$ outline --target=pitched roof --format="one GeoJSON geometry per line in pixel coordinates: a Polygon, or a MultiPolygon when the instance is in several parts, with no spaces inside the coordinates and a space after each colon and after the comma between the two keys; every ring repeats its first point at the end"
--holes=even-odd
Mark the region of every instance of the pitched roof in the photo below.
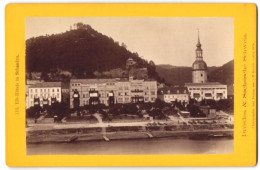
{"type": "Polygon", "coordinates": [[[218,82],[207,82],[205,83],[185,83],[185,86],[201,86],[214,85],[225,85],[218,82]]]}
{"type": "Polygon", "coordinates": [[[188,92],[187,87],[165,87],[158,89],[158,94],[188,94],[188,92]]]}
{"type": "Polygon", "coordinates": [[[72,79],[71,78],[70,83],[76,83],[91,84],[99,84],[103,83],[116,82],[116,79],[72,79]]]}
{"type": "Polygon", "coordinates": [[[43,83],[38,83],[30,86],[29,88],[40,88],[55,87],[61,87],[61,82],[41,82],[43,83]]]}

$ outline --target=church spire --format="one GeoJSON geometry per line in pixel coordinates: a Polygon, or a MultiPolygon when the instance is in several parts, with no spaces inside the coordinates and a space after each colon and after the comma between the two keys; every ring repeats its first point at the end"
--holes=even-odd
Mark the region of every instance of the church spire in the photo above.
{"type": "Polygon", "coordinates": [[[196,52],[196,59],[201,60],[203,59],[202,51],[203,51],[201,48],[201,46],[199,34],[199,28],[198,30],[198,41],[196,47],[197,47],[196,52]]]}
{"type": "Polygon", "coordinates": [[[199,34],[199,29],[197,29],[198,31],[198,40],[197,47],[201,47],[200,39],[199,34]]]}

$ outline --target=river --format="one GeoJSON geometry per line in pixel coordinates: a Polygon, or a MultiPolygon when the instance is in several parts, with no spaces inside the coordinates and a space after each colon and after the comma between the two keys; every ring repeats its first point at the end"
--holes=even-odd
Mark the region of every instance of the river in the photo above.
{"type": "Polygon", "coordinates": [[[169,154],[216,154],[233,153],[233,139],[221,138],[214,139],[194,140],[184,138],[180,139],[172,138],[156,138],[152,139],[143,139],[121,140],[113,140],[109,142],[103,141],[92,141],[69,143],[57,143],[27,144],[27,155],[130,155],[169,154]]]}

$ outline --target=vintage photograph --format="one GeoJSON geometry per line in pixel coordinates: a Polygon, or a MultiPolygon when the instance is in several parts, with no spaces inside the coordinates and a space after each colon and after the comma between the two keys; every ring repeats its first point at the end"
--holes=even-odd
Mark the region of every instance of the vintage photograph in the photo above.
{"type": "Polygon", "coordinates": [[[26,155],[164,155],[187,154],[216,154],[233,153],[234,119],[234,22],[232,17],[27,17],[25,21],[26,73],[26,155]]]}

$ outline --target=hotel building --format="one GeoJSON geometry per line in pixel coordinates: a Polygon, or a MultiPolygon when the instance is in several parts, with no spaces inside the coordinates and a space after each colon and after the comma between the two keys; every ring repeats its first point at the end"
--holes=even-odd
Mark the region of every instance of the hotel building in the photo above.
{"type": "Polygon", "coordinates": [[[61,102],[62,97],[61,92],[61,82],[41,82],[43,83],[39,83],[31,85],[28,89],[28,108],[37,105],[42,106],[42,107],[46,105],[50,105],[55,102],[61,102]]]}
{"type": "Polygon", "coordinates": [[[129,103],[150,102],[154,102],[157,96],[157,82],[155,81],[133,80],[131,77],[130,80],[110,79],[71,79],[70,84],[70,107],[73,108],[86,105],[104,104],[107,106],[117,103],[129,103]]]}

